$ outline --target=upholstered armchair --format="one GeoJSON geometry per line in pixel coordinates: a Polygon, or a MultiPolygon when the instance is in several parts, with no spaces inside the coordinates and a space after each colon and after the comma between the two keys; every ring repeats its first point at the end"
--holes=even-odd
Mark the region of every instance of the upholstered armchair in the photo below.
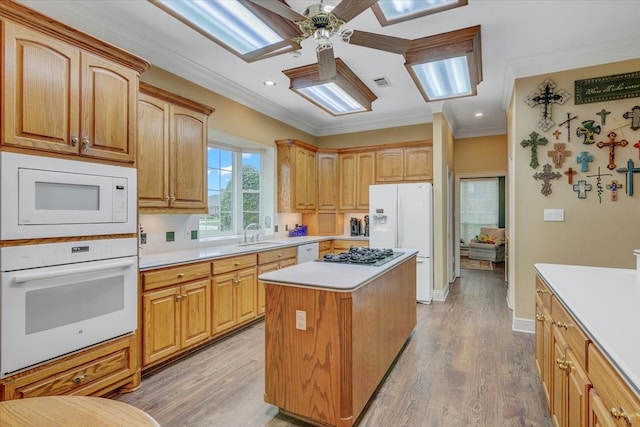
{"type": "Polygon", "coordinates": [[[505,228],[483,228],[480,229],[480,233],[469,243],[469,259],[486,260],[497,262],[504,261],[505,255],[505,228]]]}

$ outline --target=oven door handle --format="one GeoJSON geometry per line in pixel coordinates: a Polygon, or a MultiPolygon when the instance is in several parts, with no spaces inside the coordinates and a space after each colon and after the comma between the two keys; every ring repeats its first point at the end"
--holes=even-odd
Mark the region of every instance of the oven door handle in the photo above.
{"type": "Polygon", "coordinates": [[[60,269],[53,271],[40,273],[36,273],[17,275],[13,278],[16,283],[23,283],[38,280],[68,276],[113,269],[121,269],[126,268],[134,264],[135,260],[123,260],[111,263],[97,266],[79,267],[60,269]]]}

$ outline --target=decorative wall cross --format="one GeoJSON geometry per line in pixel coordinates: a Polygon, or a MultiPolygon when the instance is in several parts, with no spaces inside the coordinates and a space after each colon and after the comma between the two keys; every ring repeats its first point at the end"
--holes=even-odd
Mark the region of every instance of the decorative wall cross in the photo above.
{"type": "Polygon", "coordinates": [[[633,145],[633,147],[637,148],[639,151],[639,159],[640,157],[640,139],[638,142],[633,145]]]}
{"type": "Polygon", "coordinates": [[[578,118],[576,117],[578,116],[571,116],[571,113],[567,113],[567,120],[566,120],[558,125],[561,126],[562,126],[566,124],[567,130],[568,132],[567,141],[570,142],[571,132],[571,121],[578,118]]]}
{"type": "Polygon", "coordinates": [[[562,134],[562,132],[556,129],[553,133],[553,136],[554,134],[556,140],[558,140],[560,135],[562,134]]]}
{"type": "Polygon", "coordinates": [[[559,179],[562,175],[558,172],[551,172],[551,165],[547,163],[543,167],[543,172],[538,172],[533,175],[534,179],[543,181],[541,192],[543,195],[547,196],[552,193],[551,184],[551,180],[559,179]]]}
{"type": "Polygon", "coordinates": [[[549,142],[545,137],[541,137],[535,132],[531,132],[529,136],[530,140],[523,140],[520,145],[525,148],[531,147],[531,159],[529,164],[532,168],[536,169],[539,165],[537,153],[537,146],[541,145],[545,145],[549,142]]]}
{"type": "Polygon", "coordinates": [[[592,185],[587,183],[585,180],[580,180],[577,182],[578,183],[573,185],[573,191],[578,193],[578,198],[581,199],[586,199],[587,194],[586,193],[587,191],[591,191],[592,187],[592,185]]]}
{"type": "Polygon", "coordinates": [[[629,159],[627,163],[627,168],[620,168],[615,171],[622,173],[626,173],[627,177],[626,176],[627,181],[626,183],[627,189],[626,187],[626,192],[629,196],[633,196],[633,173],[640,173],[640,167],[636,168],[634,167],[634,163],[632,159],[629,159]]]}
{"type": "Polygon", "coordinates": [[[568,176],[568,183],[571,184],[573,183],[573,176],[577,174],[577,171],[573,170],[570,166],[565,172],[564,170],[564,174],[568,176]]]}
{"type": "Polygon", "coordinates": [[[563,89],[555,93],[553,92],[557,85],[551,79],[545,79],[538,87],[541,91],[538,93],[531,93],[525,98],[525,102],[531,107],[540,106],[539,120],[538,120],[537,125],[541,130],[546,132],[548,130],[552,127],[554,123],[551,119],[551,110],[552,104],[563,104],[571,95],[563,89]]]}
{"type": "Polygon", "coordinates": [[[601,125],[603,125],[603,127],[606,123],[606,117],[612,112],[608,111],[607,111],[603,108],[600,112],[596,113],[596,114],[600,116],[601,120],[601,125]]]}
{"type": "Polygon", "coordinates": [[[565,150],[565,143],[554,143],[554,150],[547,152],[548,156],[552,158],[555,168],[561,168],[564,162],[568,156],[571,156],[571,151],[565,150]]]}
{"type": "Polygon", "coordinates": [[[617,201],[618,199],[618,192],[617,190],[623,187],[623,186],[618,183],[617,180],[613,180],[612,179],[611,184],[607,184],[606,188],[610,190],[611,190],[611,200],[613,201],[617,201]]]}
{"type": "Polygon", "coordinates": [[[631,119],[631,128],[632,130],[636,130],[640,129],[640,106],[634,106],[631,110],[631,111],[623,113],[623,118],[627,119],[631,119]]]}
{"type": "Polygon", "coordinates": [[[593,161],[594,159],[595,158],[586,151],[584,151],[580,153],[580,155],[576,158],[576,162],[581,165],[581,171],[586,173],[589,169],[588,163],[593,161]]]}
{"type": "Polygon", "coordinates": [[[602,128],[598,125],[595,125],[595,120],[587,120],[582,122],[582,126],[577,128],[576,131],[577,136],[584,136],[583,144],[589,145],[595,143],[594,134],[600,134],[602,128]]]}
{"type": "Polygon", "coordinates": [[[615,147],[618,146],[625,147],[628,143],[628,141],[624,140],[619,141],[615,141],[617,134],[612,131],[606,136],[609,138],[609,142],[603,142],[601,141],[597,143],[597,148],[609,147],[609,162],[607,168],[611,170],[615,169],[616,166],[614,161],[615,147]]]}
{"type": "Polygon", "coordinates": [[[599,201],[599,203],[602,203],[602,199],[601,196],[604,191],[604,188],[602,184],[602,177],[605,176],[614,176],[611,174],[601,174],[600,169],[600,167],[598,167],[598,173],[595,175],[587,175],[587,177],[596,177],[596,182],[597,194],[599,201]]]}

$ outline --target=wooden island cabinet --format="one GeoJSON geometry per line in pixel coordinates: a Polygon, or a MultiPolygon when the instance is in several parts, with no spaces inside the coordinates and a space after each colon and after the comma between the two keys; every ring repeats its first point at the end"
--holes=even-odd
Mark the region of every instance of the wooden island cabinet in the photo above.
{"type": "Polygon", "coordinates": [[[626,338],[637,326],[638,313],[616,308],[620,305],[608,304],[599,287],[598,281],[607,287],[607,293],[617,301],[616,293],[637,286],[635,271],[627,270],[545,264],[537,264],[536,291],[535,360],[554,425],[564,427],[601,426],[640,427],[640,384],[635,382],[640,372],[640,346],[626,338]],[[621,282],[615,292],[609,286],[616,282],[617,277],[621,282]],[[603,349],[607,349],[614,359],[607,358],[603,349]],[[616,332],[602,335],[603,324],[606,330],[616,332]],[[610,306],[615,312],[607,311],[610,306]],[[616,325],[613,330],[609,325],[616,325]]]}
{"type": "Polygon", "coordinates": [[[315,425],[349,427],[355,425],[371,397],[398,355],[416,324],[416,287],[415,251],[410,250],[401,257],[382,266],[338,265],[330,263],[305,263],[289,268],[260,275],[266,287],[265,340],[265,401],[279,407],[281,411],[315,425]]]}

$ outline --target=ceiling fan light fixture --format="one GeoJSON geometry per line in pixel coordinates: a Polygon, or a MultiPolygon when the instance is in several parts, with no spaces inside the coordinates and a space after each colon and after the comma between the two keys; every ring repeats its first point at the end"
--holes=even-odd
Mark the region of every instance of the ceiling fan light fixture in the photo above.
{"type": "Polygon", "coordinates": [[[290,80],[290,89],[332,115],[337,116],[362,112],[371,111],[373,102],[377,97],[346,65],[340,58],[335,58],[336,76],[330,80],[321,80],[319,72],[319,64],[313,64],[282,71],[290,80]]]}
{"type": "Polygon", "coordinates": [[[464,29],[413,40],[405,55],[405,66],[424,98],[427,102],[476,95],[477,91],[477,86],[482,80],[482,71],[480,37],[480,25],[464,29]]]}

